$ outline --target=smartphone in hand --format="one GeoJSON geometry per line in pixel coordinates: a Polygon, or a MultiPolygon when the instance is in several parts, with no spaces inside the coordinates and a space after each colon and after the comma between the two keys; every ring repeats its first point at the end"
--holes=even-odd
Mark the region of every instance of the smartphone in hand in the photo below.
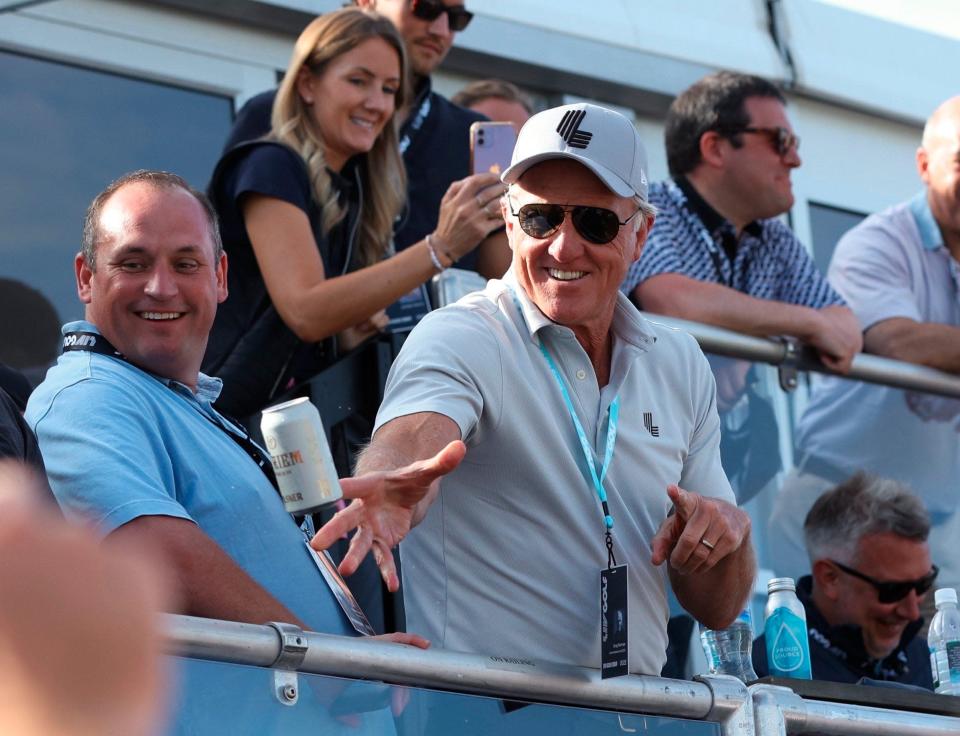
{"type": "Polygon", "coordinates": [[[516,132],[513,125],[507,122],[482,121],[473,123],[470,128],[471,174],[489,173],[501,174],[503,170],[509,167],[516,139],[516,132]]]}

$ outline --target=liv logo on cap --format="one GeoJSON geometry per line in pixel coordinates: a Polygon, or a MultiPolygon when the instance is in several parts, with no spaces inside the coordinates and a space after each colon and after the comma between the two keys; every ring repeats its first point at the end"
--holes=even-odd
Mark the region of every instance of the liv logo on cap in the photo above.
{"type": "Polygon", "coordinates": [[[549,159],[569,159],[580,163],[597,176],[609,190],[621,197],[634,197],[641,201],[647,201],[646,154],[638,133],[632,121],[618,112],[590,103],[575,103],[545,110],[534,115],[523,125],[513,151],[511,166],[503,172],[501,179],[506,184],[513,184],[532,166],[549,159]]]}
{"type": "Polygon", "coordinates": [[[572,147],[586,149],[593,137],[593,133],[579,130],[579,126],[587,113],[583,110],[569,110],[563,116],[560,123],[557,128],[557,131],[566,142],[572,147]]]}

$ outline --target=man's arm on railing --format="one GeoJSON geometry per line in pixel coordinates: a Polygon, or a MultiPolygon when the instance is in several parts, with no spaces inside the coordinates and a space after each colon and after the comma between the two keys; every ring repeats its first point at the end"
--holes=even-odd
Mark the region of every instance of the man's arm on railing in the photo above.
{"type": "Polygon", "coordinates": [[[869,328],[864,335],[864,351],[910,363],[919,364],[954,373],[960,373],[960,328],[942,323],[919,322],[908,318],[897,317],[880,321],[869,328]]]}
{"type": "MultiPolygon", "coordinates": [[[[122,542],[122,549],[133,548],[148,551],[159,550],[176,587],[174,600],[179,599],[178,611],[193,616],[258,624],[274,621],[294,624],[305,630],[310,628],[235,563],[229,555],[194,523],[186,519],[164,516],[141,516],[118,528],[107,537],[108,542],[122,542]]],[[[429,642],[418,635],[398,632],[368,638],[428,648],[429,642]]]]}
{"type": "Polygon", "coordinates": [[[108,541],[123,541],[126,545],[159,551],[175,585],[180,611],[189,615],[259,624],[274,621],[280,621],[306,628],[302,622],[249,575],[212,539],[193,522],[183,518],[150,515],[138,517],[118,528],[107,537],[108,541]]]}
{"type": "Polygon", "coordinates": [[[727,328],[747,334],[762,336],[787,335],[796,337],[814,347],[827,367],[846,373],[854,357],[862,348],[862,336],[858,320],[846,306],[830,306],[818,309],[750,296],[720,284],[700,281],[677,273],[667,273],[654,276],[639,284],[633,293],[644,310],[727,328]]]}
{"type": "Polygon", "coordinates": [[[353,573],[368,552],[372,551],[388,590],[397,591],[399,584],[391,550],[421,521],[439,491],[440,479],[460,463],[466,450],[456,423],[447,417],[433,412],[423,412],[396,418],[378,429],[371,443],[358,460],[355,477],[340,480],[344,497],[355,500],[320,529],[310,544],[317,549],[325,549],[350,530],[357,529],[339,569],[345,576],[353,573]]]}

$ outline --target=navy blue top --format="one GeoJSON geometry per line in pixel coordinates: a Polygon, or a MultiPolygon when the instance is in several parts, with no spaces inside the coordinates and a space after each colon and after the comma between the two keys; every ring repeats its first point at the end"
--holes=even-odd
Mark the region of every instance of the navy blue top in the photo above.
{"type": "Polygon", "coordinates": [[[301,342],[281,319],[268,295],[243,218],[242,197],[253,192],[290,203],[306,213],[327,274],[336,275],[357,268],[355,236],[361,208],[357,180],[361,175],[357,157],[344,166],[344,175],[328,172],[348,214],[325,235],[322,230],[320,211],[312,196],[312,188],[306,165],[297,153],[281,143],[260,140],[241,143],[228,150],[219,161],[209,187],[209,195],[219,215],[222,241],[229,258],[228,279],[229,298],[219,307],[203,363],[203,370],[224,379],[224,390],[216,406],[232,416],[247,416],[265,406],[273,396],[321,371],[333,358],[332,340],[313,344],[301,342]]]}

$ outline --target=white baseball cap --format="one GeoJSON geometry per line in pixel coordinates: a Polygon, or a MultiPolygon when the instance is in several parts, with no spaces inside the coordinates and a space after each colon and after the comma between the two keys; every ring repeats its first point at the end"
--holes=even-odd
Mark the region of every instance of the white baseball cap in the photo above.
{"type": "Polygon", "coordinates": [[[647,202],[648,185],[646,173],[647,161],[646,153],[637,131],[632,122],[618,112],[588,103],[579,103],[548,109],[533,116],[523,125],[514,149],[511,164],[502,174],[502,182],[509,184],[517,181],[527,169],[540,162],[552,159],[571,159],[587,167],[615,194],[626,197],[636,196],[647,202]]]}

